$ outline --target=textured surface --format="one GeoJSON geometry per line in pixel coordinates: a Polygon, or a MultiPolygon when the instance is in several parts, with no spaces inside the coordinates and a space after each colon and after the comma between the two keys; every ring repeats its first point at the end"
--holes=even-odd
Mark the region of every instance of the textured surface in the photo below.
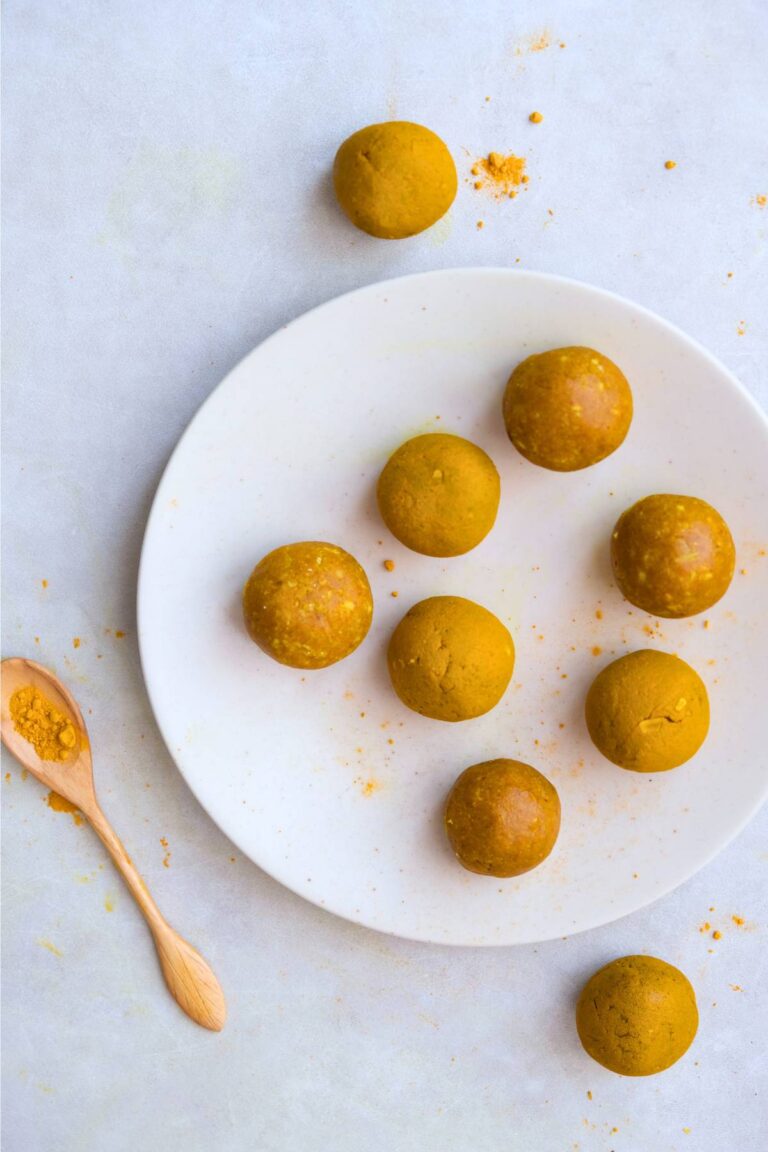
{"type": "Polygon", "coordinates": [[[41,790],[7,762],[4,790],[3,1145],[26,1152],[154,1150],[292,1152],[535,1148],[537,1152],[762,1149],[768,1117],[758,1071],[766,1020],[766,814],[694,880],[648,910],[600,931],[535,948],[459,951],[402,943],[339,922],[282,890],[231,849],[188,792],[158,738],[144,696],[135,642],[134,597],[138,551],[149,501],[171,448],[201,400],[243,353],[291,317],[341,291],[393,274],[495,262],[564,273],[610,287],[660,312],[703,341],[767,405],[766,229],[768,106],[764,73],[768,16],[758,0],[718,10],[654,0],[609,12],[603,2],[501,3],[404,4],[100,4],[9,1],[5,16],[5,327],[4,654],[29,653],[66,675],[91,725],[100,797],[168,916],[209,958],[228,994],[230,1021],[219,1037],[195,1029],[167,996],[146,930],[92,835],[43,803],[41,790]],[[392,245],[359,235],[336,209],[329,180],[333,153],[350,131],[389,115],[424,121],[449,141],[458,163],[495,148],[526,154],[532,181],[514,202],[497,203],[463,183],[449,220],[415,240],[392,245]],[[697,987],[702,1023],[691,1053],[665,1075],[635,1083],[616,1078],[584,1057],[573,1027],[573,1003],[586,976],[615,955],[648,951],[679,966],[697,987]]]}

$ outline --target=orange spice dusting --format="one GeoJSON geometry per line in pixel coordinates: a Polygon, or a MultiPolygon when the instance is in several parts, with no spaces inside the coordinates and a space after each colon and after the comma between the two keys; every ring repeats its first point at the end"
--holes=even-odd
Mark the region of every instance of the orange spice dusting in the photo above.
{"type": "Polygon", "coordinates": [[[595,613],[595,616],[597,620],[602,620],[603,618],[603,613],[601,609],[597,609],[595,613]]]}
{"type": "Polygon", "coordinates": [[[709,922],[705,922],[700,926],[699,931],[702,933],[709,931],[711,926],[709,922]]]}
{"type": "Polygon", "coordinates": [[[731,919],[735,925],[739,927],[744,925],[745,921],[744,918],[737,915],[732,915],[731,919]]]}
{"type": "Polygon", "coordinates": [[[587,1099],[591,1101],[593,1097],[591,1090],[587,1090],[587,1099]]]}
{"type": "Polygon", "coordinates": [[[497,200],[510,197],[520,185],[528,182],[525,177],[526,159],[512,154],[507,155],[494,151],[472,164],[471,175],[479,177],[474,186],[490,192],[497,200]]]}
{"type": "Polygon", "coordinates": [[[754,199],[755,204],[760,208],[764,208],[768,202],[768,196],[764,195],[757,195],[754,199]]]}
{"type": "Polygon", "coordinates": [[[71,814],[74,823],[78,826],[82,825],[83,819],[81,814],[77,807],[60,795],[54,791],[50,791],[45,798],[48,807],[55,811],[71,814]]]}
{"type": "Polygon", "coordinates": [[[79,637],[75,637],[72,642],[73,644],[73,648],[77,649],[81,646],[81,641],[79,637]]]}
{"type": "Polygon", "coordinates": [[[117,639],[121,639],[124,638],[126,634],[125,631],[120,630],[116,630],[114,634],[117,639]]]}
{"type": "Polygon", "coordinates": [[[676,162],[672,160],[667,160],[664,165],[665,169],[670,170],[674,169],[676,166],[676,162]]]}
{"type": "Polygon", "coordinates": [[[394,571],[395,567],[395,563],[390,559],[386,559],[388,560],[384,560],[383,565],[386,570],[390,572],[394,571]]]}
{"type": "Polygon", "coordinates": [[[478,230],[482,230],[484,226],[484,221],[482,220],[478,220],[476,226],[478,230]]]}
{"type": "Polygon", "coordinates": [[[41,582],[43,589],[47,589],[48,587],[48,580],[46,579],[42,579],[41,582]]]}
{"type": "Polygon", "coordinates": [[[529,120],[531,123],[538,124],[543,121],[543,115],[537,111],[533,111],[529,116],[529,120]]]}
{"type": "Polygon", "coordinates": [[[722,938],[722,933],[718,930],[716,930],[712,932],[712,938],[716,940],[718,940],[722,938]]]}
{"type": "Polygon", "coordinates": [[[591,650],[592,655],[596,657],[602,654],[602,648],[598,646],[593,646],[591,650]]]}
{"type": "Polygon", "coordinates": [[[362,790],[363,795],[370,796],[381,787],[378,781],[373,778],[369,778],[364,784],[362,790]]]}
{"type": "Polygon", "coordinates": [[[5,776],[5,780],[6,782],[10,782],[12,778],[11,773],[6,771],[5,776]]]}
{"type": "Polygon", "coordinates": [[[395,590],[392,590],[390,594],[392,598],[396,598],[399,596],[399,592],[395,590]]]}
{"type": "Polygon", "coordinates": [[[166,837],[160,837],[160,845],[165,849],[165,854],[162,863],[164,867],[169,868],[170,866],[171,853],[168,846],[168,841],[166,837]]]}
{"type": "Polygon", "coordinates": [[[730,988],[735,992],[739,992],[743,990],[741,986],[737,984],[729,984],[730,988]]]}
{"type": "Polygon", "coordinates": [[[703,622],[703,628],[705,629],[709,629],[710,625],[710,623],[709,619],[705,619],[703,622]]]}
{"type": "Polygon", "coordinates": [[[745,334],[746,328],[746,323],[742,320],[737,327],[737,334],[741,336],[745,334]]]}

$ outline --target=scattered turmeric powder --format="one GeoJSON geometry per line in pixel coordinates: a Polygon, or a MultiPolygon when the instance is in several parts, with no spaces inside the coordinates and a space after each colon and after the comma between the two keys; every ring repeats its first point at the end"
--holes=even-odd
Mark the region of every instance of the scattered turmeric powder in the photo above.
{"type": "Polygon", "coordinates": [[[477,178],[474,186],[490,192],[496,199],[510,198],[514,192],[515,196],[520,185],[528,182],[525,174],[526,158],[511,154],[507,155],[494,151],[476,160],[471,169],[471,175],[477,178]]]}
{"type": "Polygon", "coordinates": [[[74,637],[72,642],[73,644],[73,648],[77,649],[80,647],[81,643],[81,639],[78,637],[74,637]]]}
{"type": "Polygon", "coordinates": [[[716,940],[718,940],[722,938],[722,933],[718,930],[714,930],[712,933],[712,938],[716,940]]]}
{"type": "Polygon", "coordinates": [[[756,206],[760,208],[764,208],[768,202],[768,196],[761,194],[754,197],[754,202],[756,206]]]}
{"type": "Polygon", "coordinates": [[[672,160],[667,160],[664,165],[665,169],[670,170],[674,169],[676,166],[676,162],[672,160]]]}
{"type": "Polygon", "coordinates": [[[731,919],[736,926],[740,927],[744,925],[745,921],[743,917],[736,915],[732,915],[731,919]]]}
{"type": "Polygon", "coordinates": [[[114,634],[116,639],[120,639],[124,638],[126,634],[125,631],[120,630],[116,630],[114,634]]]}
{"type": "Polygon", "coordinates": [[[17,690],[11,697],[10,710],[15,730],[33,746],[40,759],[61,762],[67,759],[76,745],[77,737],[75,729],[69,717],[59,711],[33,685],[17,690]]]}
{"type": "Polygon", "coordinates": [[[390,594],[392,598],[397,598],[399,595],[398,591],[394,590],[390,592],[390,594]]]}
{"type": "Polygon", "coordinates": [[[48,807],[57,812],[63,812],[71,815],[74,823],[78,826],[82,825],[82,816],[76,806],[59,794],[54,791],[50,791],[45,798],[48,807]]]}
{"type": "Polygon", "coordinates": [[[478,220],[476,226],[478,230],[482,230],[484,226],[484,221],[482,220],[478,220]]]}
{"type": "Polygon", "coordinates": [[[543,121],[543,114],[537,111],[533,111],[529,116],[529,120],[531,123],[538,124],[543,121]]]}
{"type": "Polygon", "coordinates": [[[602,648],[598,646],[593,646],[591,650],[592,655],[596,657],[602,654],[602,648]]]}
{"type": "Polygon", "coordinates": [[[42,578],[41,583],[43,589],[47,589],[48,587],[48,581],[47,579],[43,579],[42,578]]]}
{"type": "Polygon", "coordinates": [[[389,572],[394,571],[395,567],[395,563],[390,559],[386,559],[383,563],[384,568],[389,572]]]}
{"type": "Polygon", "coordinates": [[[162,863],[164,867],[169,868],[170,866],[171,853],[169,850],[168,841],[166,837],[161,837],[160,842],[165,851],[165,854],[162,863]]]}

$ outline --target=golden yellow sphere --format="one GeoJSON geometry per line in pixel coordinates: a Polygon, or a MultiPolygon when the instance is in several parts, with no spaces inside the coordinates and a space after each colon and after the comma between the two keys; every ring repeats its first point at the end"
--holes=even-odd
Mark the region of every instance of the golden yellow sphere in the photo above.
{"type": "Polygon", "coordinates": [[[495,521],[500,497],[500,479],[492,460],[481,448],[465,439],[450,434],[425,434],[407,441],[391,456],[379,478],[377,496],[380,512],[388,528],[401,543],[417,552],[434,557],[458,556],[474,548],[490,531],[495,521]]]}
{"type": "Polygon", "coordinates": [[[671,770],[693,757],[706,738],[710,717],[709,702],[705,685],[694,669],[677,656],[647,649],[627,654],[605,667],[593,681],[586,698],[585,715],[589,733],[595,745],[606,758],[623,768],[642,773],[650,773],[671,770]]]}
{"type": "Polygon", "coordinates": [[[333,174],[336,197],[343,211],[358,228],[373,236],[388,239],[400,239],[415,235],[430,227],[448,211],[456,195],[457,179],[455,164],[447,147],[437,135],[421,125],[399,120],[367,126],[356,132],[342,143],[335,157],[333,174]]]}
{"type": "Polygon", "coordinates": [[[614,574],[620,592],[634,605],[656,616],[676,618],[691,616],[706,610],[716,603],[729,588],[735,565],[735,548],[729,528],[723,518],[711,505],[696,497],[660,494],[641,499],[623,513],[614,528],[611,541],[611,556],[614,574]]]}
{"type": "Polygon", "coordinates": [[[626,437],[632,419],[633,405],[631,389],[621,370],[604,355],[588,347],[568,346],[530,356],[515,368],[508,382],[503,403],[503,413],[508,436],[520,453],[534,464],[556,471],[580,470],[599,462],[617,449],[626,437]]]}
{"type": "Polygon", "coordinates": [[[583,1047],[592,1058],[611,1071],[626,1076],[647,1076],[663,1071],[680,1059],[690,1047],[698,1029],[698,1011],[694,989],[685,975],[674,966],[652,956],[634,955],[616,959],[595,973],[584,986],[578,1001],[576,1012],[577,1031],[583,1047]]]}
{"type": "Polygon", "coordinates": [[[318,669],[334,664],[354,651],[364,639],[371,624],[373,604],[370,586],[364,570],[350,554],[335,545],[321,542],[303,542],[283,546],[269,553],[255,567],[244,588],[243,608],[246,627],[252,639],[266,653],[282,664],[301,669],[318,669]]]}
{"type": "Polygon", "coordinates": [[[460,863],[469,871],[499,877],[518,876],[538,866],[552,851],[560,828],[560,803],[558,793],[549,780],[531,766],[515,760],[499,759],[471,766],[458,777],[448,797],[445,813],[445,827],[452,848],[460,863]]]}
{"type": "Polygon", "coordinates": [[[493,613],[470,600],[451,596],[440,596],[423,600],[412,607],[396,627],[389,644],[388,665],[393,687],[404,704],[424,716],[452,722],[467,720],[487,713],[498,703],[507,688],[514,666],[514,644],[509,632],[493,613]]]}

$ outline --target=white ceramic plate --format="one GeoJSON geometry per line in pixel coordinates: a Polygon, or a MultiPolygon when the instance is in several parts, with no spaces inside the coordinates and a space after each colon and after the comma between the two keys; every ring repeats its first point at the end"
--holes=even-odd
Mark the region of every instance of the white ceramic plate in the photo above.
{"type": "Polygon", "coordinates": [[[768,424],[736,380],[700,346],[654,315],[607,292],[555,277],[498,268],[428,273],[379,284],[336,299],[300,318],[257,348],[228,376],[195,417],[165,471],[147,527],[139,585],[139,633],[144,671],[153,707],[168,748],[201,804],[243,852],[286,886],[338,915],[404,937],[450,944],[493,945],[545,940],[606,923],[652,901],[691,875],[740,830],[766,794],[768,630],[768,424]],[[351,657],[328,670],[304,673],[276,665],[249,641],[241,621],[240,590],[255,561],[279,544],[307,539],[334,541],[352,552],[367,570],[375,596],[374,624],[367,640],[351,657]],[[620,364],[634,388],[635,418],[626,442],[610,459],[582,472],[558,475],[526,463],[508,443],[499,410],[509,370],[529,353],[565,344],[593,345],[620,364]],[[384,664],[387,638],[407,607],[425,596],[450,593],[472,598],[496,612],[513,631],[518,655],[513,681],[501,704],[486,717],[455,726],[409,713],[393,693],[384,664]],[[609,530],[624,507],[652,491],[693,494],[713,502],[730,524],[738,549],[738,571],[727,596],[703,618],[659,622],[630,607],[612,584],[608,553],[609,530]],[[584,695],[595,673],[614,657],[645,645],[681,654],[701,673],[710,691],[713,720],[707,743],[691,763],[649,778],[620,770],[601,758],[588,740],[582,716],[584,695]],[[375,511],[374,484],[389,453],[405,439],[428,429],[457,432],[481,444],[494,458],[502,476],[502,502],[494,532],[468,556],[443,561],[410,553],[390,536],[375,511]],[[564,819],[556,850],[540,869],[506,882],[469,874],[452,857],[440,826],[443,798],[458,773],[472,763],[499,756],[524,759],[543,771],[560,791],[564,819]]]}

